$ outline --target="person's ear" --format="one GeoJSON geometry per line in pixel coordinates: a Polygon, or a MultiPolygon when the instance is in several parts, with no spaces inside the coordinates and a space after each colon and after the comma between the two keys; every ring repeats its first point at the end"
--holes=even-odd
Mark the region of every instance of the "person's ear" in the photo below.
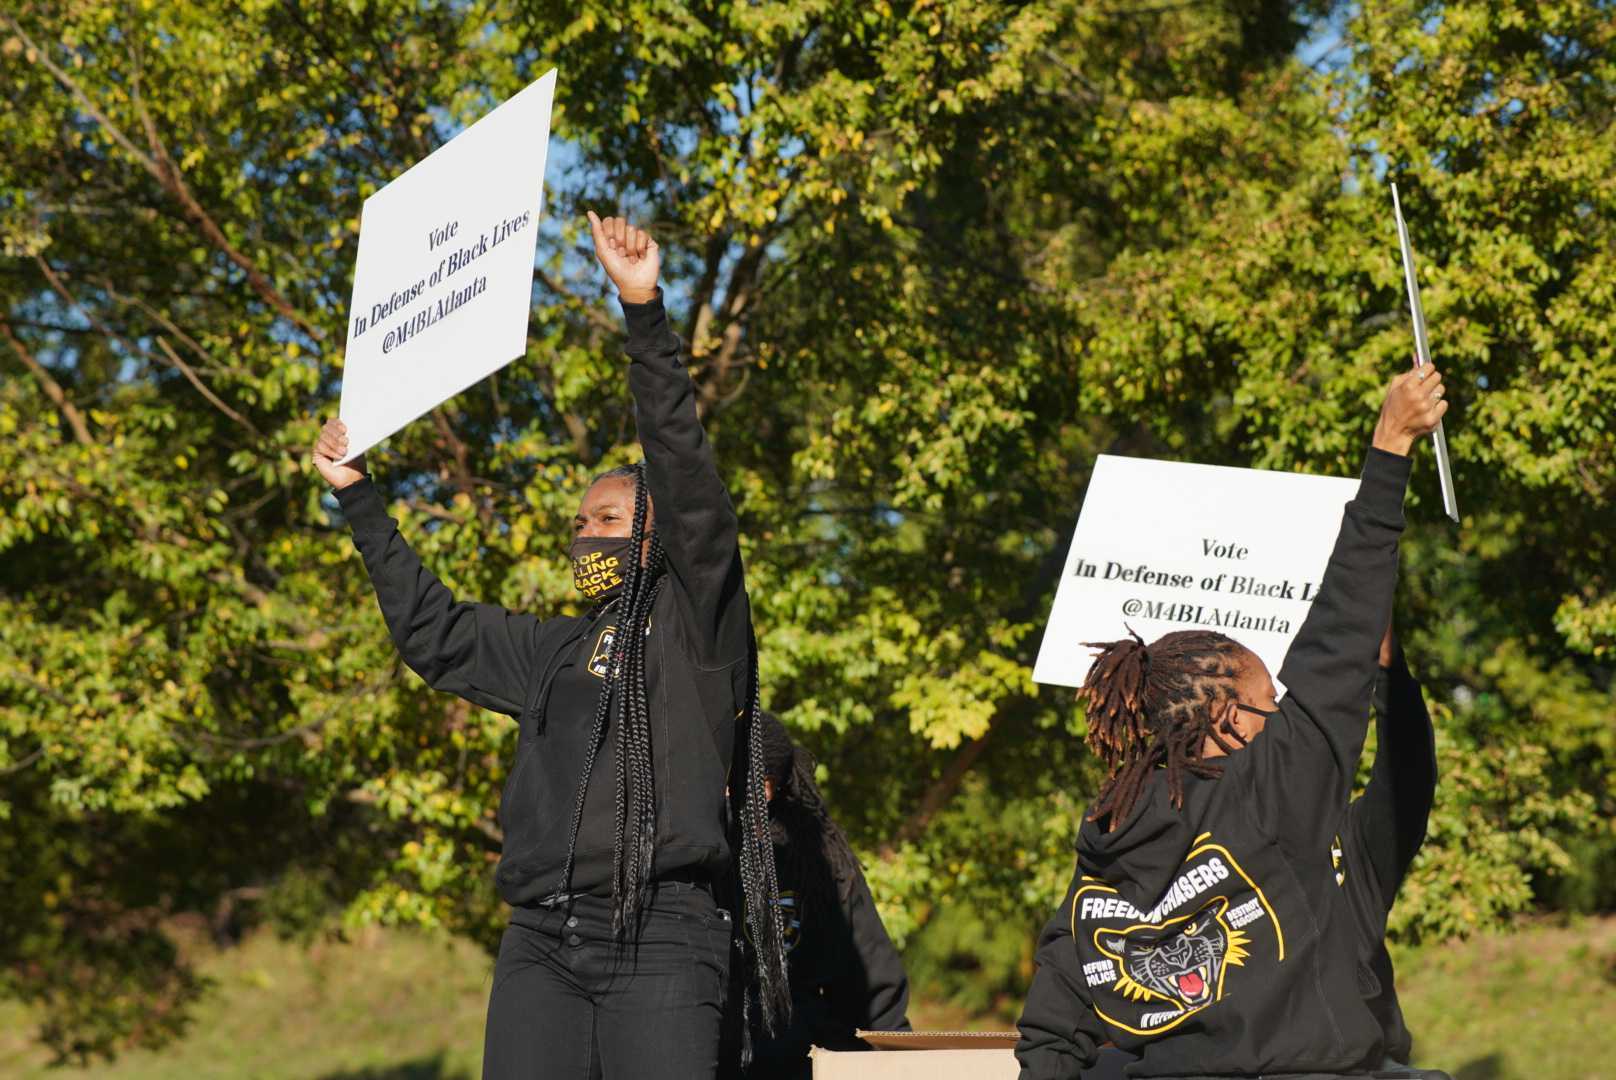
{"type": "Polygon", "coordinates": [[[775,793],[774,781],[767,776],[764,781],[764,785],[766,798],[766,802],[772,803],[775,793]]]}

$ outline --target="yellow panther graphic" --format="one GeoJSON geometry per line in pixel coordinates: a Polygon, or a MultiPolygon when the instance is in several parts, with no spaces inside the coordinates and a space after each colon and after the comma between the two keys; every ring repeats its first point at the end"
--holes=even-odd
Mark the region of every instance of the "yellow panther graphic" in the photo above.
{"type": "Polygon", "coordinates": [[[1160,1000],[1187,1011],[1201,1008],[1222,998],[1224,976],[1228,966],[1242,966],[1248,955],[1249,938],[1243,931],[1231,928],[1224,919],[1230,900],[1217,896],[1194,913],[1157,924],[1138,925],[1120,931],[1096,930],[1094,942],[1101,952],[1117,961],[1121,973],[1112,989],[1130,1000],[1160,1000]]]}

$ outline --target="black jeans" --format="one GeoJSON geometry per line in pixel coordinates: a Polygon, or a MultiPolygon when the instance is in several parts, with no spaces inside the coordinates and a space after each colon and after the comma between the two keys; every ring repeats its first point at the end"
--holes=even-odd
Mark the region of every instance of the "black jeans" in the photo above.
{"type": "Polygon", "coordinates": [[[583,895],[555,908],[514,909],[497,958],[486,1024],[483,1080],[626,1080],[656,1076],[710,1078],[717,1075],[731,951],[732,921],[705,887],[680,881],[657,884],[636,942],[612,940],[608,899],[583,895]]]}

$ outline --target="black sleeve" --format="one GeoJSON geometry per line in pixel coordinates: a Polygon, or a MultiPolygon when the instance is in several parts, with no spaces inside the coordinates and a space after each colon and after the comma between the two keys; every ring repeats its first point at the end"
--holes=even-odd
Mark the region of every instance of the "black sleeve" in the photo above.
{"type": "Polygon", "coordinates": [[[456,601],[448,588],[426,568],[402,536],[368,477],[335,492],[362,556],[391,636],[405,663],[435,689],[453,693],[483,707],[515,717],[520,716],[536,658],[540,620],[493,605],[456,601]]]}
{"type": "Polygon", "coordinates": [[[644,304],[623,303],[628,329],[629,380],[634,399],[639,440],[644,452],[657,532],[667,553],[670,581],[689,626],[698,664],[716,669],[733,664],[749,655],[750,625],[738,541],[738,521],[696,410],[694,386],[681,356],[682,343],[669,327],[659,290],[656,299],[644,304]]]}
{"type": "Polygon", "coordinates": [[[907,1011],[909,991],[908,979],[902,960],[884,927],[862,872],[855,871],[855,877],[842,900],[853,960],[849,969],[829,986],[830,1005],[837,1016],[853,1028],[877,1031],[909,1030],[907,1011]]]}
{"type": "Polygon", "coordinates": [[[1374,697],[1377,749],[1368,784],[1349,812],[1349,823],[1373,869],[1384,907],[1388,911],[1409,867],[1424,840],[1437,782],[1434,732],[1418,681],[1412,676],[1400,647],[1390,667],[1379,671],[1374,697]]]}
{"type": "Polygon", "coordinates": [[[1082,1070],[1094,1066],[1105,1034],[1095,1013],[1080,968],[1080,960],[1071,936],[1073,898],[1081,872],[1068,890],[1066,901],[1041,933],[1036,954],[1037,969],[1018,1024],[1020,1036],[1015,1053],[1021,1067],[1020,1080],[1076,1080],[1082,1070]]]}
{"type": "Polygon", "coordinates": [[[1250,757],[1260,824],[1295,852],[1323,850],[1340,826],[1366,735],[1380,642],[1390,617],[1398,564],[1398,540],[1405,524],[1402,505],[1411,466],[1409,458],[1370,448],[1356,497],[1346,504],[1339,533],[1316,599],[1291,645],[1278,677],[1287,689],[1278,714],[1252,742],[1250,757]]]}

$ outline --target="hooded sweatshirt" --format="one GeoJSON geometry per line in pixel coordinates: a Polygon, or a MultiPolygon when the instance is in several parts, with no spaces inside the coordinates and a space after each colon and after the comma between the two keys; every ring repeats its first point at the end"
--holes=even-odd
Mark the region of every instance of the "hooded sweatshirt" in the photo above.
{"type": "MultiPolygon", "coordinates": [[[[369,479],[336,492],[403,661],[430,685],[519,720],[518,742],[499,811],[504,845],[496,879],[503,900],[514,906],[530,905],[558,892],[609,894],[615,835],[610,727],[588,789],[570,882],[562,882],[572,810],[582,770],[617,613],[609,604],[587,616],[549,618],[456,599],[411,550],[369,479]]],[[[623,305],[628,327],[629,381],[657,531],[667,555],[667,578],[651,611],[646,653],[647,700],[651,721],[657,827],[652,877],[679,875],[718,879],[729,866],[725,788],[733,751],[735,718],[750,702],[752,632],[738,545],[738,522],[695,409],[694,389],[659,294],[651,303],[623,305]]]]}
{"type": "MultiPolygon", "coordinates": [[[[1373,694],[1377,749],[1366,791],[1349,806],[1347,828],[1332,846],[1332,864],[1358,927],[1361,954],[1360,988],[1384,1035],[1384,1068],[1395,1068],[1412,1060],[1412,1039],[1396,995],[1394,970],[1385,939],[1386,923],[1397,892],[1424,839],[1437,781],[1434,733],[1420,688],[1399,648],[1390,667],[1380,669],[1373,694]]],[[[1110,1071],[1121,1076],[1121,1067],[1110,1071]]]]}
{"type": "Polygon", "coordinates": [[[791,1024],[775,1037],[756,1036],[750,1077],[772,1078],[808,1075],[809,1052],[813,1045],[833,1050],[863,1050],[868,1046],[854,1035],[856,1030],[881,1031],[910,1030],[907,1012],[909,985],[904,965],[883,924],[861,869],[854,865],[850,879],[839,880],[821,857],[796,855],[789,849],[793,841],[777,830],[776,857],[785,924],[792,1006],[791,1024]],[[804,878],[811,873],[830,878],[829,888],[816,888],[804,878]],[[813,899],[834,894],[835,904],[813,899]]]}
{"type": "Polygon", "coordinates": [[[1278,674],[1288,693],[1251,745],[1223,757],[1220,777],[1183,777],[1183,806],[1172,805],[1163,769],[1150,780],[1130,814],[1108,833],[1087,819],[1079,833],[1077,869],[1063,905],[1040,936],[1037,970],[1020,1023],[1022,1080],[1071,1078],[1095,1063],[1099,1046],[1107,1041],[1139,1056],[1131,1075],[1154,1077],[1354,1072],[1372,1069],[1382,1062],[1384,1035],[1362,992],[1363,938],[1344,887],[1337,880],[1331,851],[1345,826],[1355,769],[1365,738],[1381,638],[1392,607],[1410,459],[1371,448],[1315,600],[1278,674]]]}

